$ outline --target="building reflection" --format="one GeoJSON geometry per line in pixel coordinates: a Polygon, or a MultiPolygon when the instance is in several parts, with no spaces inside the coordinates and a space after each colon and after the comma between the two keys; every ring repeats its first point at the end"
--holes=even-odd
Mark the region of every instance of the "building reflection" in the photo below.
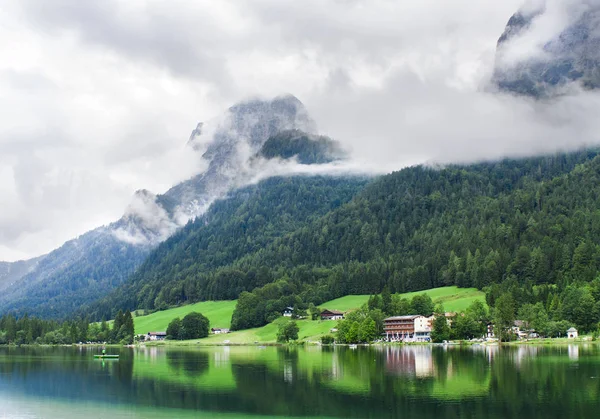
{"type": "Polygon", "coordinates": [[[412,346],[408,347],[384,347],[386,369],[390,374],[412,376],[421,378],[433,376],[434,372],[434,363],[432,353],[432,348],[428,346],[412,346]]]}

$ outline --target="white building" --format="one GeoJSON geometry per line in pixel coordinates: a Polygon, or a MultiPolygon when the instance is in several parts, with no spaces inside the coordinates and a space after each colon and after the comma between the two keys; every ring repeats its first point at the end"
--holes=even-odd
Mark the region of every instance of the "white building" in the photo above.
{"type": "Polygon", "coordinates": [[[414,341],[418,342],[422,342],[429,341],[431,337],[431,318],[423,316],[417,316],[414,320],[414,341]]]}
{"type": "Polygon", "coordinates": [[[572,327],[571,328],[567,330],[567,336],[569,339],[573,339],[578,338],[578,330],[572,327]]]}
{"type": "Polygon", "coordinates": [[[164,340],[165,339],[167,335],[166,332],[149,332],[147,335],[147,340],[154,341],[160,340],[164,340]]]}

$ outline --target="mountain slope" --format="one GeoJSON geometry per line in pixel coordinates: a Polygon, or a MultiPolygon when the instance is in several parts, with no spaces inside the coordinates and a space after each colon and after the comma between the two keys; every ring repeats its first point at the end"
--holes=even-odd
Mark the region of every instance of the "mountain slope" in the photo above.
{"type": "Polygon", "coordinates": [[[0,296],[0,313],[10,311],[57,318],[67,316],[82,305],[101,297],[120,284],[135,270],[152,248],[183,226],[190,219],[202,214],[215,199],[222,197],[230,190],[244,185],[264,170],[265,160],[254,158],[266,140],[279,132],[290,130],[301,130],[310,134],[316,131],[315,125],[300,100],[290,95],[267,100],[252,100],[239,103],[228,109],[220,119],[199,125],[193,132],[189,142],[190,153],[196,153],[207,169],[201,173],[173,187],[160,196],[146,190],[138,191],[120,220],[86,233],[51,252],[39,264],[29,263],[36,268],[13,271],[10,281],[1,281],[4,291],[0,296]]]}
{"type": "Polygon", "coordinates": [[[133,310],[137,308],[160,309],[183,302],[216,299],[235,299],[241,291],[264,285],[273,280],[267,270],[259,268],[243,274],[236,270],[221,269],[243,256],[259,251],[287,233],[303,228],[313,220],[348,201],[370,181],[362,177],[296,176],[270,178],[259,183],[233,192],[229,198],[216,201],[204,215],[191,222],[151,253],[141,267],[127,282],[98,304],[93,304],[89,311],[97,318],[111,318],[117,308],[133,310]],[[189,278],[194,278],[193,285],[189,282],[189,278]],[[243,275],[245,281],[239,282],[243,275]]]}
{"type": "Polygon", "coordinates": [[[33,259],[10,262],[0,262],[0,291],[15,286],[21,278],[34,270],[38,264],[46,256],[41,256],[33,259]]]}
{"type": "MultiPolygon", "coordinates": [[[[239,292],[263,285],[256,301],[271,306],[264,309],[276,313],[281,304],[315,304],[347,294],[372,294],[387,286],[393,292],[407,292],[452,285],[482,288],[491,284],[512,281],[533,285],[556,284],[562,287],[575,279],[589,281],[599,273],[600,248],[597,244],[600,236],[600,158],[597,151],[582,151],[577,153],[441,168],[419,166],[408,168],[374,180],[348,202],[320,216],[307,217],[304,222],[290,225],[258,246],[239,246],[234,252],[221,238],[229,236],[254,241],[261,230],[244,230],[252,218],[247,218],[227,234],[219,234],[199,220],[159,248],[129,283],[137,297],[127,302],[126,308],[156,308],[161,301],[168,305],[190,300],[235,298],[239,292]],[[201,247],[190,243],[204,243],[201,247]]],[[[217,211],[225,217],[222,225],[235,225],[236,211],[217,211]]],[[[117,307],[120,300],[114,295],[105,302],[105,307],[117,307]]],[[[305,199],[315,195],[315,187],[306,191],[305,199]]],[[[269,199],[257,208],[268,208],[269,199]]]]}
{"type": "Polygon", "coordinates": [[[536,7],[527,7],[519,11],[512,16],[498,42],[494,81],[500,89],[509,92],[539,98],[549,97],[566,92],[570,88],[569,84],[574,82],[587,89],[595,89],[600,87],[600,3],[596,1],[579,0],[561,4],[565,7],[557,12],[557,4],[550,6],[544,1],[536,7]],[[551,18],[551,13],[555,14],[560,13],[560,19],[552,25],[557,28],[556,32],[549,35],[547,31],[547,20],[551,18]],[[561,29],[560,24],[561,20],[567,20],[567,25],[561,29]]]}

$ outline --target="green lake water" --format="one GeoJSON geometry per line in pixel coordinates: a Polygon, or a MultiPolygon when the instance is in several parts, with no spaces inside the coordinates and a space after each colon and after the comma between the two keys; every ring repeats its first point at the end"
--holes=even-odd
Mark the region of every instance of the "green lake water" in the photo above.
{"type": "Polygon", "coordinates": [[[453,418],[600,418],[600,346],[591,344],[556,346],[483,347],[395,346],[347,348],[293,347],[206,347],[190,349],[155,348],[112,348],[107,352],[120,354],[120,360],[93,360],[98,348],[18,348],[0,347],[0,418],[188,418],[294,417],[453,418]]]}

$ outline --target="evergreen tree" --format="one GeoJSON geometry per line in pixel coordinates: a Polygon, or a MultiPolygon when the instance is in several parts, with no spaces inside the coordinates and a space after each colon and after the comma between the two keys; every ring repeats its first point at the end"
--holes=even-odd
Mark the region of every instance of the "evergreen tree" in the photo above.
{"type": "Polygon", "coordinates": [[[433,322],[431,334],[431,338],[433,342],[441,342],[446,341],[450,339],[450,328],[446,319],[444,307],[440,305],[438,305],[435,310],[435,316],[433,322]]]}
{"type": "Polygon", "coordinates": [[[494,320],[495,332],[501,341],[506,341],[511,339],[511,329],[513,326],[515,319],[515,302],[511,293],[504,293],[495,301],[494,320]]]}

